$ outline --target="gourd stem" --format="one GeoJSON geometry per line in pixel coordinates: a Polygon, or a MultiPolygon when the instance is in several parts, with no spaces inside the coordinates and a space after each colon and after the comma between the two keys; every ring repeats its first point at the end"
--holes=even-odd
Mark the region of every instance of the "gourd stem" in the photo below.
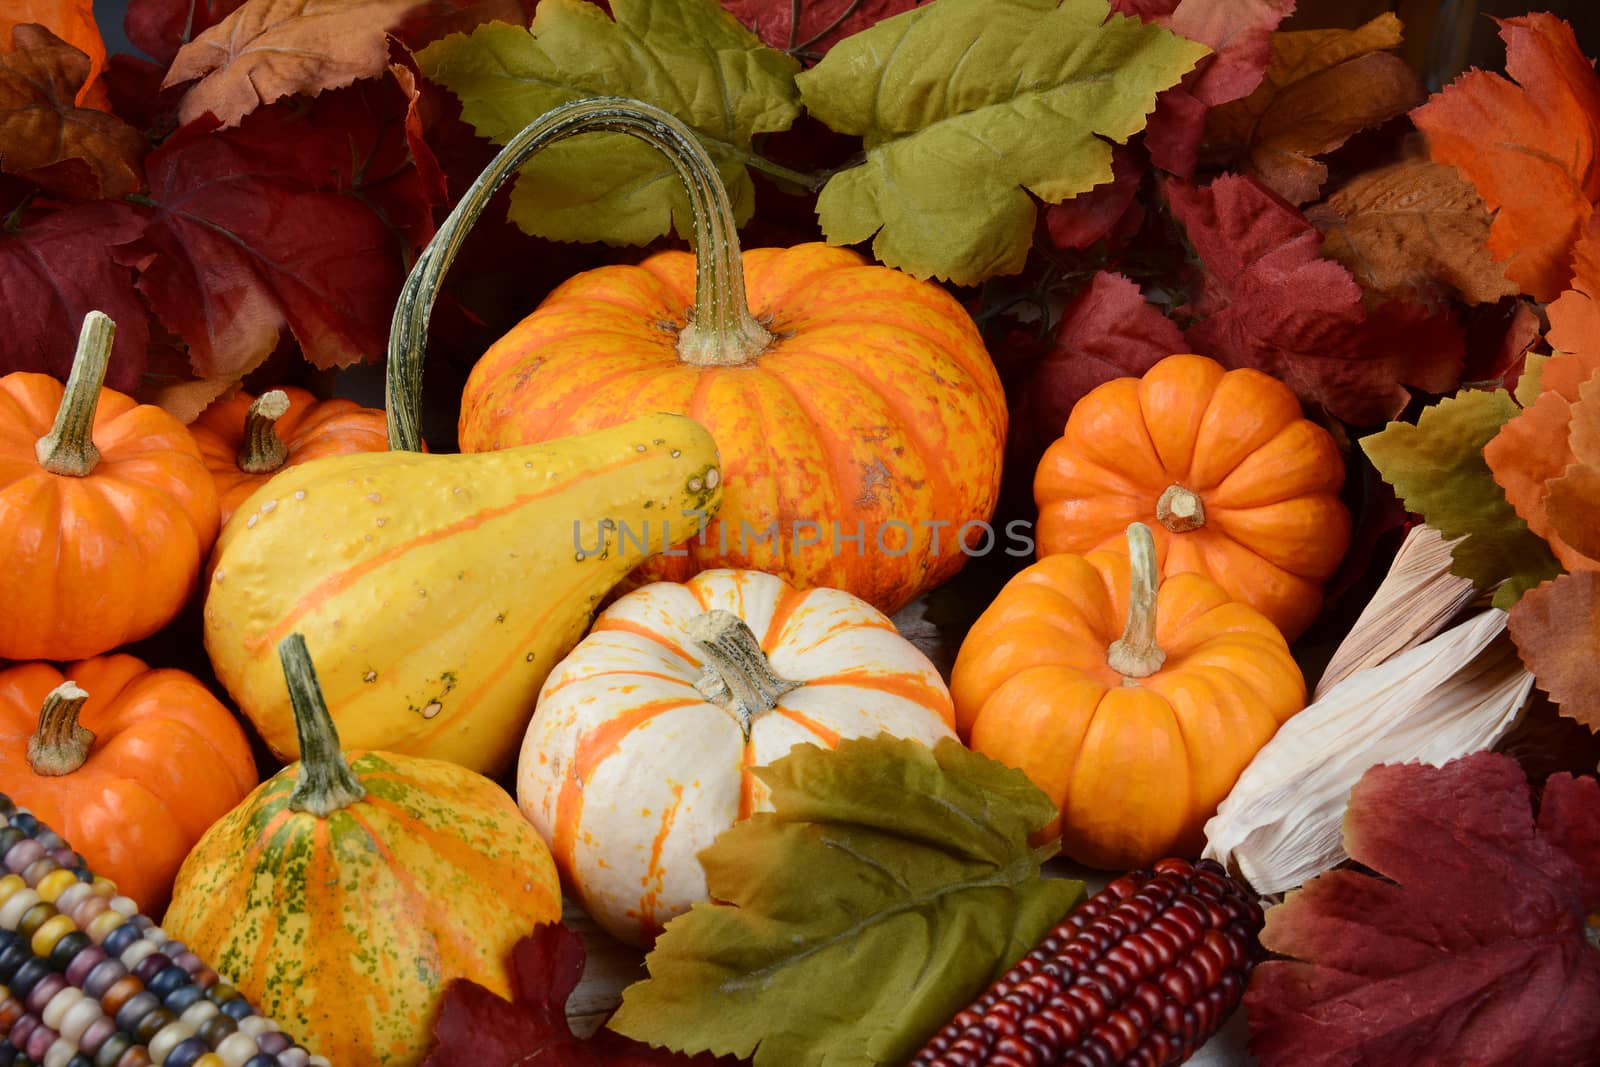
{"type": "Polygon", "coordinates": [[[705,660],[705,672],[695,686],[706,699],[729,710],[738,720],[744,739],[748,742],[755,717],[774,708],[785,693],[799,687],[802,683],[783,678],[775,673],[752,631],[738,616],[725,610],[716,609],[697,616],[688,624],[688,636],[705,660]]]}
{"type": "Polygon", "coordinates": [[[281,390],[271,390],[256,398],[247,410],[244,427],[244,439],[237,457],[237,465],[241,471],[254,474],[270,473],[282,467],[288,457],[288,446],[276,433],[276,422],[288,412],[290,404],[288,394],[281,390]]]}
{"type": "Polygon", "coordinates": [[[388,345],[386,379],[386,406],[390,450],[418,451],[421,447],[419,410],[428,318],[445,273],[496,190],[530,157],[550,144],[587,131],[623,132],[651,144],[668,158],[688,191],[692,211],[697,262],[696,306],[680,339],[680,355],[688,362],[733,365],[747,361],[766,347],[773,338],[750,314],[746,300],[737,235],[730,205],[713,162],[688,127],[664,110],[619,96],[574,101],[551,110],[513,136],[462,197],[413,266],[397,302],[388,345]]]}
{"type": "Polygon", "coordinates": [[[299,633],[291,633],[277,646],[293,710],[300,750],[300,764],[297,783],[288,800],[289,809],[324,817],[364,799],[365,790],[347,763],[341,750],[337,731],[323,697],[304,638],[299,633]]]}
{"type": "Polygon", "coordinates": [[[1128,616],[1123,636],[1109,646],[1107,664],[1123,676],[1125,684],[1134,684],[1134,680],[1150,676],[1158,671],[1165,661],[1165,652],[1158,646],[1156,637],[1158,580],[1155,546],[1151,531],[1145,524],[1134,522],[1127,529],[1130,564],[1130,591],[1128,616]]]}
{"type": "Polygon", "coordinates": [[[45,698],[40,712],[37,729],[27,743],[27,760],[34,773],[44,776],[63,776],[78,770],[86,761],[95,738],[95,734],[79,723],[80,710],[90,695],[70,680],[54,688],[45,698]]]}
{"type": "Polygon", "coordinates": [[[1204,526],[1206,519],[1203,500],[1197,493],[1181,485],[1173,484],[1166,489],[1158,500],[1156,510],[1158,520],[1169,530],[1175,533],[1186,533],[1204,526]]]}
{"type": "Polygon", "coordinates": [[[92,471],[100,459],[100,454],[92,439],[92,430],[99,398],[115,336],[115,324],[108,316],[97,310],[88,313],[83,321],[77,348],[63,396],[50,432],[36,441],[35,451],[38,461],[45,470],[63,476],[84,477],[92,471]]]}

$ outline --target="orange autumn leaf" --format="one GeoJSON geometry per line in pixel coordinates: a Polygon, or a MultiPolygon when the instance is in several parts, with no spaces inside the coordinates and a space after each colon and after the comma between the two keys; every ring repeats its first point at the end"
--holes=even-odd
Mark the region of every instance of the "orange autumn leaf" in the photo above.
{"type": "Polygon", "coordinates": [[[1562,714],[1600,733],[1600,660],[1594,652],[1600,645],[1600,570],[1567,574],[1527,592],[1509,612],[1508,628],[1525,666],[1534,674],[1538,687],[1550,695],[1562,714]]]}
{"type": "Polygon", "coordinates": [[[1555,534],[1575,550],[1592,559],[1600,560],[1600,371],[1596,371],[1581,388],[1579,402],[1572,406],[1567,446],[1575,461],[1562,475],[1548,483],[1547,512],[1555,534]]]}
{"type": "Polygon", "coordinates": [[[1580,49],[1569,24],[1543,13],[1501,21],[1500,34],[1507,46],[1506,69],[1516,83],[1493,73],[1470,70],[1411,114],[1416,126],[1426,134],[1432,159],[1458,168],[1474,185],[1495,216],[1488,248],[1524,292],[1543,302],[1555,299],[1569,283],[1574,245],[1582,235],[1600,195],[1600,78],[1580,49]]]}
{"type": "Polygon", "coordinates": [[[18,26],[36,22],[48,29],[58,37],[87,55],[91,63],[88,78],[78,92],[75,104],[109,110],[109,102],[99,78],[107,64],[106,48],[94,16],[94,0],[8,0],[0,6],[0,53],[13,51],[12,31],[18,26]]]}
{"type": "Polygon", "coordinates": [[[1485,458],[1512,506],[1534,532],[1548,541],[1553,552],[1568,571],[1600,568],[1600,559],[1567,541],[1553,525],[1549,511],[1550,485],[1578,461],[1569,440],[1574,408],[1584,384],[1600,370],[1600,216],[1594,216],[1574,253],[1575,274],[1571,287],[1547,310],[1551,325],[1546,338],[1557,353],[1541,366],[1537,399],[1504,425],[1484,449],[1485,458]]]}

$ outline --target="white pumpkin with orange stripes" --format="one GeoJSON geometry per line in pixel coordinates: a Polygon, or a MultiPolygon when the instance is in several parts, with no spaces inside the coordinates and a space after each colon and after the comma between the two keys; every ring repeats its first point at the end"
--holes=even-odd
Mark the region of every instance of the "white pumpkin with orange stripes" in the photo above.
{"type": "Polygon", "coordinates": [[[613,935],[636,946],[648,944],[667,921],[709,895],[697,854],[733,823],[769,806],[766,788],[749,769],[773,762],[802,742],[832,747],[842,739],[887,733],[932,744],[955,734],[952,701],[934,665],[875,608],[847,592],[825,588],[798,590],[764,572],[725,569],[702,572],[684,584],[653,583],[622,597],[600,615],[586,638],[553,670],[543,687],[519,757],[517,791],[520,808],[550,843],[566,885],[592,917],[613,935]]]}

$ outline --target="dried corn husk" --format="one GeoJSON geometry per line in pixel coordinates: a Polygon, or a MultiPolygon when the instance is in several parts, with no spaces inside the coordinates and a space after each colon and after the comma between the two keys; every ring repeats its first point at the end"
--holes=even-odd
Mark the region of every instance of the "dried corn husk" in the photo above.
{"type": "Polygon", "coordinates": [[[1377,764],[1419,761],[1435,765],[1493,746],[1513,726],[1534,684],[1505,631],[1507,613],[1491,608],[1382,664],[1352,674],[1283,725],[1255,757],[1205,828],[1208,855],[1247,880],[1261,894],[1281,893],[1344,861],[1341,826],[1351,788],[1367,769],[1377,764]]]}
{"type": "Polygon", "coordinates": [[[1446,541],[1436,528],[1423,524],[1413,526],[1402,543],[1385,578],[1329,662],[1315,691],[1314,699],[1319,699],[1336,684],[1357,672],[1378,665],[1438,634],[1476,597],[1473,581],[1451,573],[1453,541],[1446,541]]]}

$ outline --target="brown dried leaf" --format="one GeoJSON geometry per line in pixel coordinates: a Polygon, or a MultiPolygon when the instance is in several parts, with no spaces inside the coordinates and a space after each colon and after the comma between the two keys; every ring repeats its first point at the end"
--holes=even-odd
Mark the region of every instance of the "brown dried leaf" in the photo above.
{"type": "Polygon", "coordinates": [[[141,161],[146,146],[139,132],[104,110],[77,107],[77,97],[91,75],[91,58],[41,25],[17,25],[11,34],[14,50],[0,55],[0,171],[24,177],[55,195],[75,200],[116,199],[137,191],[142,183],[141,161]]]}
{"type": "Polygon", "coordinates": [[[1563,714],[1600,733],[1600,660],[1595,651],[1600,648],[1600,571],[1588,570],[1563,575],[1524,594],[1510,612],[1508,627],[1524,663],[1535,676],[1537,686],[1551,696],[1563,714]]]}
{"type": "Polygon", "coordinates": [[[1204,154],[1212,162],[1246,166],[1265,184],[1296,205],[1317,198],[1329,171],[1316,157],[1342,146],[1355,133],[1398,116],[1425,100],[1425,88],[1404,61],[1388,52],[1401,44],[1401,21],[1389,12],[1354,30],[1315,30],[1275,34],[1272,44],[1272,61],[1260,86],[1247,98],[1213,109],[1208,118],[1204,154]]]}
{"type": "Polygon", "coordinates": [[[200,79],[186,94],[180,108],[180,119],[185,125],[210,111],[226,129],[257,107],[291,95],[312,95],[381,74],[390,64],[387,31],[401,22],[420,0],[251,0],[181,49],[168,72],[163,88],[200,79]]]}
{"type": "Polygon", "coordinates": [[[1490,218],[1474,187],[1452,168],[1420,160],[1399,163],[1361,174],[1322,203],[1307,210],[1307,217],[1324,235],[1323,253],[1347,266],[1370,296],[1391,299],[1435,299],[1457,293],[1471,304],[1491,303],[1518,290],[1487,250],[1490,218]]]}

